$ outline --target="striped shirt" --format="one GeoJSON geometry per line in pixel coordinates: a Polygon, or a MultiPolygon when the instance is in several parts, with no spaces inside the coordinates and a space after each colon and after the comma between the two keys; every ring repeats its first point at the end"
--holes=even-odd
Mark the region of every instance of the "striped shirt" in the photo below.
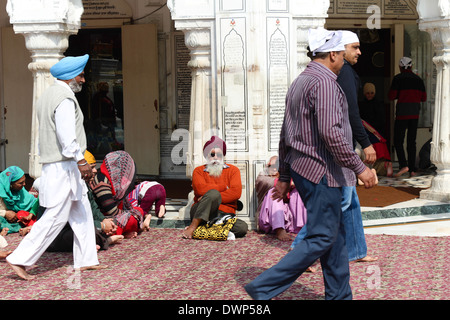
{"type": "Polygon", "coordinates": [[[290,182],[290,169],[317,185],[325,175],[330,187],[354,186],[356,182],[356,175],[361,174],[366,167],[354,151],[352,141],[352,133],[349,121],[347,100],[344,93],[337,82],[337,75],[325,66],[313,60],[303,73],[298,76],[289,89],[286,99],[286,111],[280,137],[279,151],[280,169],[280,181],[290,182]]]}

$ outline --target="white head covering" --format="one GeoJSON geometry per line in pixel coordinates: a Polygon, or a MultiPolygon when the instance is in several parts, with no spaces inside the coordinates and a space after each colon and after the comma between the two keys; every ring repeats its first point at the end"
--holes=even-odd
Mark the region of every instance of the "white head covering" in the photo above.
{"type": "Polygon", "coordinates": [[[353,32],[347,30],[343,30],[342,33],[342,43],[344,46],[348,44],[355,43],[359,43],[360,41],[357,35],[353,32]]]}
{"type": "Polygon", "coordinates": [[[402,57],[399,62],[399,66],[403,68],[410,67],[412,67],[412,59],[408,57],[402,57]]]}
{"type": "Polygon", "coordinates": [[[323,52],[341,51],[345,50],[345,46],[342,43],[342,31],[329,31],[323,28],[319,28],[315,29],[310,29],[308,34],[309,40],[309,45],[310,49],[315,57],[316,53],[323,52]]]}

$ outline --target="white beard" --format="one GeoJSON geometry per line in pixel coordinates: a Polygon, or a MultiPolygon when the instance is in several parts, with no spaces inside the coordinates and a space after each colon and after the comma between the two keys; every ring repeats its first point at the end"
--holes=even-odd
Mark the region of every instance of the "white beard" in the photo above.
{"type": "Polygon", "coordinates": [[[72,79],[70,83],[68,84],[71,89],[74,93],[78,93],[81,92],[82,88],[82,84],[77,83],[75,79],[72,79]]]}
{"type": "Polygon", "coordinates": [[[224,165],[223,161],[211,160],[213,161],[208,162],[206,169],[209,174],[214,177],[220,177],[222,173],[223,169],[223,165],[224,165]]]}

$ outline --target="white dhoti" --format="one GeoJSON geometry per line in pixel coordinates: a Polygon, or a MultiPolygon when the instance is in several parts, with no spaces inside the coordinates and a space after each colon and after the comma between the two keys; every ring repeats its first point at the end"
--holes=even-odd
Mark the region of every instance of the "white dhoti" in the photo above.
{"type": "Polygon", "coordinates": [[[82,267],[98,265],[94,225],[92,212],[87,193],[87,188],[79,173],[76,162],[67,161],[44,165],[40,185],[40,205],[46,207],[44,214],[32,227],[30,233],[26,235],[14,252],[6,258],[9,263],[26,267],[34,265],[41,256],[68,222],[74,233],[73,257],[74,261],[73,267],[77,269],[82,267]]]}

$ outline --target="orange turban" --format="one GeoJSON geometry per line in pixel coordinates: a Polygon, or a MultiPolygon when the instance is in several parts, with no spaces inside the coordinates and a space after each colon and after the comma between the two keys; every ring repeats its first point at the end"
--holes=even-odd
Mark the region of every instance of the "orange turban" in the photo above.
{"type": "Polygon", "coordinates": [[[84,156],[85,160],[90,164],[96,164],[96,160],[92,153],[90,153],[90,152],[86,150],[84,156]]]}

